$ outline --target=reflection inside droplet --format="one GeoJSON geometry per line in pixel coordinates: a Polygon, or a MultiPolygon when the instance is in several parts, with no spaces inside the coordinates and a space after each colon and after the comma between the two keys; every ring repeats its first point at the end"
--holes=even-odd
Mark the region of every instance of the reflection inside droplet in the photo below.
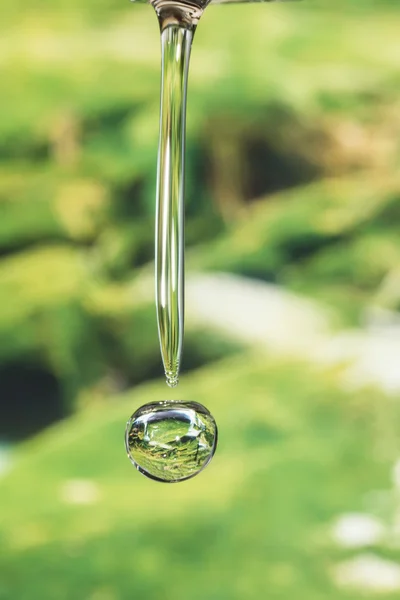
{"type": "Polygon", "coordinates": [[[197,402],[163,401],[144,405],[135,412],[127,424],[125,440],[128,456],[136,468],[145,475],[153,479],[164,482],[176,482],[191,478],[203,470],[214,455],[217,443],[217,427],[214,419],[207,409],[197,402]]]}

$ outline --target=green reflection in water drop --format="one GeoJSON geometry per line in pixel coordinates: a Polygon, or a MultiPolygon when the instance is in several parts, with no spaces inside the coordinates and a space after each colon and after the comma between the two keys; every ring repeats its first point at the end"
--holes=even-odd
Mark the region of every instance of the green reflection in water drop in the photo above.
{"type": "Polygon", "coordinates": [[[215,453],[217,442],[217,427],[214,419],[207,409],[197,402],[163,401],[144,405],[135,412],[127,424],[125,439],[128,456],[136,468],[142,473],[148,477],[161,482],[178,482],[193,477],[202,471],[210,461],[215,453]]]}

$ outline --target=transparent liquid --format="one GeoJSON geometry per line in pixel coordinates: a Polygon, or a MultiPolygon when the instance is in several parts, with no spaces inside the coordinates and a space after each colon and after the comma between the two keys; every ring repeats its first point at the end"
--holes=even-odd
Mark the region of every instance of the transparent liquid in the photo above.
{"type": "Polygon", "coordinates": [[[161,30],[162,62],[162,76],[159,153],[158,159],[156,214],[156,306],[160,346],[167,383],[170,387],[176,386],[178,382],[183,343],[184,327],[184,167],[186,102],[189,59],[194,30],[176,23],[172,23],[161,30]]]}
{"type": "Polygon", "coordinates": [[[135,412],[127,424],[125,441],[128,455],[133,464],[141,473],[154,480],[171,483],[186,480],[198,474],[207,466],[215,452],[217,441],[217,429],[215,421],[207,409],[200,404],[193,402],[178,402],[165,401],[145,405],[135,412]]]}
{"type": "MultiPolygon", "coordinates": [[[[183,343],[184,325],[184,171],[186,104],[189,62],[192,42],[196,25],[205,5],[198,0],[196,4],[156,0],[153,4],[159,20],[161,32],[162,68],[160,127],[157,178],[155,253],[156,265],[156,309],[161,353],[168,386],[175,387],[178,382],[183,343]]],[[[126,450],[131,461],[140,472],[154,480],[171,483],[186,480],[200,473],[210,461],[215,451],[217,443],[217,427],[214,419],[205,407],[195,402],[165,401],[144,405],[133,414],[127,425],[125,436],[126,450]]]]}

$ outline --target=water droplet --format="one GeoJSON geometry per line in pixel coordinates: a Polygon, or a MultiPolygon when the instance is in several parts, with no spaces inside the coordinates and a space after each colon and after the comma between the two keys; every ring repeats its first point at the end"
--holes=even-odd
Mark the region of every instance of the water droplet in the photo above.
{"type": "Polygon", "coordinates": [[[144,405],[135,412],[127,424],[125,439],[128,456],[134,465],[141,473],[154,480],[165,482],[179,482],[190,478],[201,472],[211,460],[215,452],[217,443],[217,427],[214,419],[207,409],[197,402],[164,401],[144,405]]]}

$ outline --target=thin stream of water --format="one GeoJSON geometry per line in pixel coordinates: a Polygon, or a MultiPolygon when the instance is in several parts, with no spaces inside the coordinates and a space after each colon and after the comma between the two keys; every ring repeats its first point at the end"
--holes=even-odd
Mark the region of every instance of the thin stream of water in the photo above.
{"type": "Polygon", "coordinates": [[[156,304],[158,328],[161,352],[167,383],[171,388],[178,384],[183,344],[184,326],[184,170],[185,156],[186,110],[188,75],[191,47],[196,26],[207,2],[186,0],[182,1],[154,0],[153,5],[159,21],[161,33],[162,67],[160,125],[157,178],[155,252],[156,270],[156,304]]]}
{"type": "Polygon", "coordinates": [[[161,31],[162,61],[162,76],[159,149],[157,181],[156,236],[156,304],[160,345],[167,383],[171,387],[175,387],[178,382],[183,343],[184,323],[184,166],[186,103],[189,60],[194,30],[173,22],[161,31]]]}

